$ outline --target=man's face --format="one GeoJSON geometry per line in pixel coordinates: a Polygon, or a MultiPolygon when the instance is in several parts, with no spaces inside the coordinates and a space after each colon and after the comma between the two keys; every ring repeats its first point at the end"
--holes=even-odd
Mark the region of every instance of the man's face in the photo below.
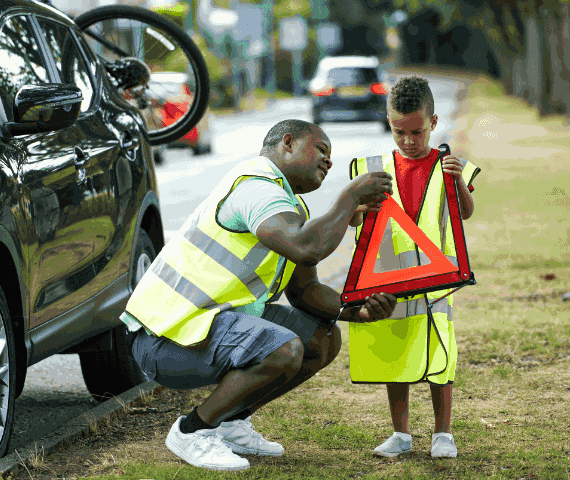
{"type": "Polygon", "coordinates": [[[289,174],[290,183],[295,193],[307,193],[315,190],[320,187],[332,165],[330,160],[331,150],[331,143],[327,135],[320,128],[315,127],[312,132],[300,138],[290,141],[291,157],[288,163],[290,167],[289,174]]]}
{"type": "Polygon", "coordinates": [[[407,114],[402,114],[393,110],[389,110],[389,122],[391,127],[394,140],[398,147],[402,156],[412,159],[418,159],[424,157],[429,154],[430,150],[429,143],[431,133],[435,128],[437,124],[437,115],[430,116],[424,107],[418,111],[407,114]]]}

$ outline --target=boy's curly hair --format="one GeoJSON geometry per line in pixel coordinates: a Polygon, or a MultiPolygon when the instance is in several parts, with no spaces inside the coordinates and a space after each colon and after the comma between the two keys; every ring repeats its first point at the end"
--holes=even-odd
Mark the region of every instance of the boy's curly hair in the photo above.
{"type": "Polygon", "coordinates": [[[426,79],[416,76],[402,78],[393,86],[389,94],[388,101],[388,108],[404,115],[417,111],[424,108],[431,117],[434,113],[434,100],[433,95],[426,79]]]}

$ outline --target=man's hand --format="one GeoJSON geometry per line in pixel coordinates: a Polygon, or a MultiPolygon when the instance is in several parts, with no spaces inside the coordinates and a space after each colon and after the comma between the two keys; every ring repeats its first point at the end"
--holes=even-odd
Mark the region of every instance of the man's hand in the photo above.
{"type": "Polygon", "coordinates": [[[349,226],[356,227],[363,223],[364,219],[364,213],[369,212],[380,212],[382,208],[382,201],[372,202],[367,204],[361,205],[356,209],[349,223],[349,226]]]}
{"type": "Polygon", "coordinates": [[[391,175],[385,172],[372,172],[364,174],[358,176],[351,181],[348,187],[359,205],[370,204],[377,204],[388,198],[387,194],[392,194],[392,179],[391,175]]]}
{"type": "Polygon", "coordinates": [[[366,323],[375,322],[379,320],[385,319],[391,316],[396,305],[397,301],[396,297],[387,293],[382,293],[376,294],[377,293],[365,298],[366,303],[361,307],[353,322],[356,323],[366,323]]]}

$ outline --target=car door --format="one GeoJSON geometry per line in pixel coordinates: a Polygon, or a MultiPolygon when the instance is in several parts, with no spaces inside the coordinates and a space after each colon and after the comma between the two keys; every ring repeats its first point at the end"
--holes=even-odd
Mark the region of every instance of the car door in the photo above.
{"type": "MultiPolygon", "coordinates": [[[[126,285],[110,286],[122,275],[128,272],[132,239],[130,224],[137,213],[133,207],[136,203],[135,194],[144,174],[141,149],[143,143],[139,125],[128,109],[130,105],[111,101],[102,80],[105,71],[100,71],[92,51],[84,40],[80,31],[50,19],[37,17],[38,24],[46,40],[54,60],[59,81],[74,84],[82,90],[85,98],[83,107],[84,111],[75,125],[79,132],[82,151],[89,157],[89,163],[86,167],[86,182],[90,191],[89,212],[94,224],[92,238],[94,249],[93,254],[94,278],[89,282],[94,295],[110,287],[109,297],[127,295],[126,285]]],[[[102,322],[97,318],[96,330],[103,327],[102,322]]],[[[119,299],[107,298],[106,303],[112,303],[119,299]]]]}
{"type": "MultiPolygon", "coordinates": [[[[36,327],[83,304],[91,295],[88,284],[94,275],[92,261],[94,244],[92,239],[93,217],[90,207],[92,196],[86,176],[90,156],[82,149],[81,130],[76,126],[54,132],[33,134],[11,139],[12,144],[23,153],[25,159],[20,172],[24,202],[29,213],[28,236],[28,266],[30,278],[29,293],[30,329],[36,327]]],[[[47,55],[47,51],[32,17],[24,15],[14,15],[3,19],[1,36],[2,46],[1,68],[10,80],[4,100],[11,104],[18,89],[25,84],[52,83],[57,80],[47,55]]],[[[75,313],[89,323],[90,309],[86,306],[75,313]]]]}

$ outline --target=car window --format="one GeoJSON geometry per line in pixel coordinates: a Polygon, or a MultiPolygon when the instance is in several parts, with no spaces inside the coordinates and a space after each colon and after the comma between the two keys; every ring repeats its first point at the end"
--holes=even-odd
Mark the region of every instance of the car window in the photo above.
{"type": "Polygon", "coordinates": [[[23,85],[37,85],[49,83],[47,72],[44,65],[37,42],[33,35],[27,16],[15,16],[7,19],[0,27],[0,96],[8,121],[13,121],[12,107],[15,95],[23,85]]]}
{"type": "Polygon", "coordinates": [[[83,101],[81,107],[81,112],[86,112],[90,107],[94,96],[94,92],[88,69],[74,37],[69,29],[65,26],[39,17],[38,21],[47,41],[48,46],[56,64],[61,83],[76,85],[83,92],[83,101]]]}
{"type": "Polygon", "coordinates": [[[79,32],[78,36],[81,46],[82,47],[86,57],[86,61],[89,68],[94,78],[96,77],[97,67],[97,63],[96,58],[93,52],[84,37],[79,32]]]}
{"type": "Polygon", "coordinates": [[[165,99],[175,97],[179,97],[183,94],[182,85],[177,83],[167,82],[162,81],[156,82],[151,80],[148,85],[148,88],[152,90],[156,94],[165,99]]]}
{"type": "Polygon", "coordinates": [[[331,81],[336,85],[360,85],[369,84],[378,81],[377,73],[375,69],[371,68],[334,68],[329,71],[328,78],[331,81]]]}

